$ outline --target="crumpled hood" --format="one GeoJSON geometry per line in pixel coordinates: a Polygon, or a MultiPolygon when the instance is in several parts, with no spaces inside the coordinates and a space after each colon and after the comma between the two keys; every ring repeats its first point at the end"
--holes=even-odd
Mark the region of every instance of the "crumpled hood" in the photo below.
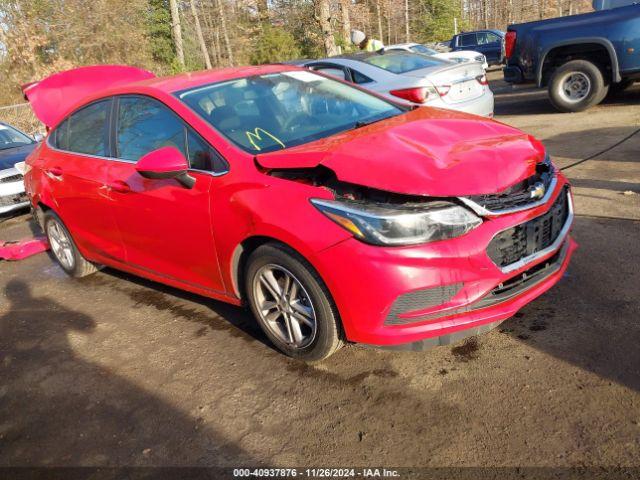
{"type": "Polygon", "coordinates": [[[6,169],[13,168],[15,164],[19,162],[24,161],[27,156],[35,149],[38,144],[35,143],[31,144],[18,147],[0,150],[0,170],[4,170],[6,169]]]}
{"type": "Polygon", "coordinates": [[[540,142],[518,130],[498,122],[458,112],[429,108],[419,108],[410,112],[369,126],[332,136],[318,141],[281,151],[257,155],[256,160],[261,167],[268,169],[310,168],[321,165],[334,171],[339,180],[382,190],[413,195],[446,196],[461,196],[496,193],[534,174],[536,163],[544,159],[544,147],[540,142]]]}

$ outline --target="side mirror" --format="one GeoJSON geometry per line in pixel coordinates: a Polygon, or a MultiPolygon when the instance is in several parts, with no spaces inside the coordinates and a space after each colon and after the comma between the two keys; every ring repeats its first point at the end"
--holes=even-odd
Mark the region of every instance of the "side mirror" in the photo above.
{"type": "Polygon", "coordinates": [[[175,179],[185,187],[191,189],[195,184],[195,180],[192,176],[188,175],[188,162],[184,156],[177,148],[170,146],[166,146],[148,153],[141,157],[136,164],[135,168],[141,176],[151,179],[175,179]]]}
{"type": "Polygon", "coordinates": [[[37,143],[41,142],[44,138],[44,136],[43,134],[38,132],[39,133],[35,133],[33,136],[34,141],[37,143]]]}

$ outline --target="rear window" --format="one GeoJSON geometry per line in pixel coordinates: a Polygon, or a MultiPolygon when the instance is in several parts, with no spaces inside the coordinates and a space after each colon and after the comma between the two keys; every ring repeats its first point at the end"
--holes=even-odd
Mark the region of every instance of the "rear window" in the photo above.
{"type": "Polygon", "coordinates": [[[431,57],[427,57],[423,55],[406,52],[395,52],[390,54],[376,55],[364,58],[363,61],[370,64],[396,74],[401,74],[413,71],[445,64],[447,62],[431,57]]]}
{"type": "Polygon", "coordinates": [[[410,47],[411,50],[417,53],[420,53],[424,55],[434,55],[438,53],[437,51],[429,48],[423,45],[418,44],[410,47]]]}

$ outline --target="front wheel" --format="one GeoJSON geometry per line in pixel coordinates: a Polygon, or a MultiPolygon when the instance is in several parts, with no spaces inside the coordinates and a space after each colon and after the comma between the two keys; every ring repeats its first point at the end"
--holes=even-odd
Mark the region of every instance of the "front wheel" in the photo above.
{"type": "Polygon", "coordinates": [[[342,346],[342,334],[340,322],[336,307],[323,281],[308,262],[291,249],[276,243],[270,243],[259,247],[249,257],[245,273],[245,289],[251,309],[261,328],[274,345],[286,355],[306,361],[317,361],[327,358],[342,346]]]}
{"type": "Polygon", "coordinates": [[[556,69],[551,77],[548,88],[550,100],[556,109],[562,112],[577,112],[585,110],[601,102],[607,94],[609,87],[605,83],[601,70],[591,62],[584,60],[574,60],[564,64],[556,69]]]}

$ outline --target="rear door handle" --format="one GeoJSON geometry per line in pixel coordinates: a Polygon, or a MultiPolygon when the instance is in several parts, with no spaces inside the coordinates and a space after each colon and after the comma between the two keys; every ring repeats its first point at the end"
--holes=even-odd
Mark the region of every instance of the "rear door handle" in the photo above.
{"type": "Polygon", "coordinates": [[[59,167],[52,167],[48,169],[47,168],[46,173],[50,176],[57,177],[61,177],[63,174],[63,170],[59,167]]]}
{"type": "Polygon", "coordinates": [[[131,190],[130,186],[125,182],[120,180],[117,180],[107,185],[109,189],[115,191],[119,193],[129,193],[131,190]]]}

